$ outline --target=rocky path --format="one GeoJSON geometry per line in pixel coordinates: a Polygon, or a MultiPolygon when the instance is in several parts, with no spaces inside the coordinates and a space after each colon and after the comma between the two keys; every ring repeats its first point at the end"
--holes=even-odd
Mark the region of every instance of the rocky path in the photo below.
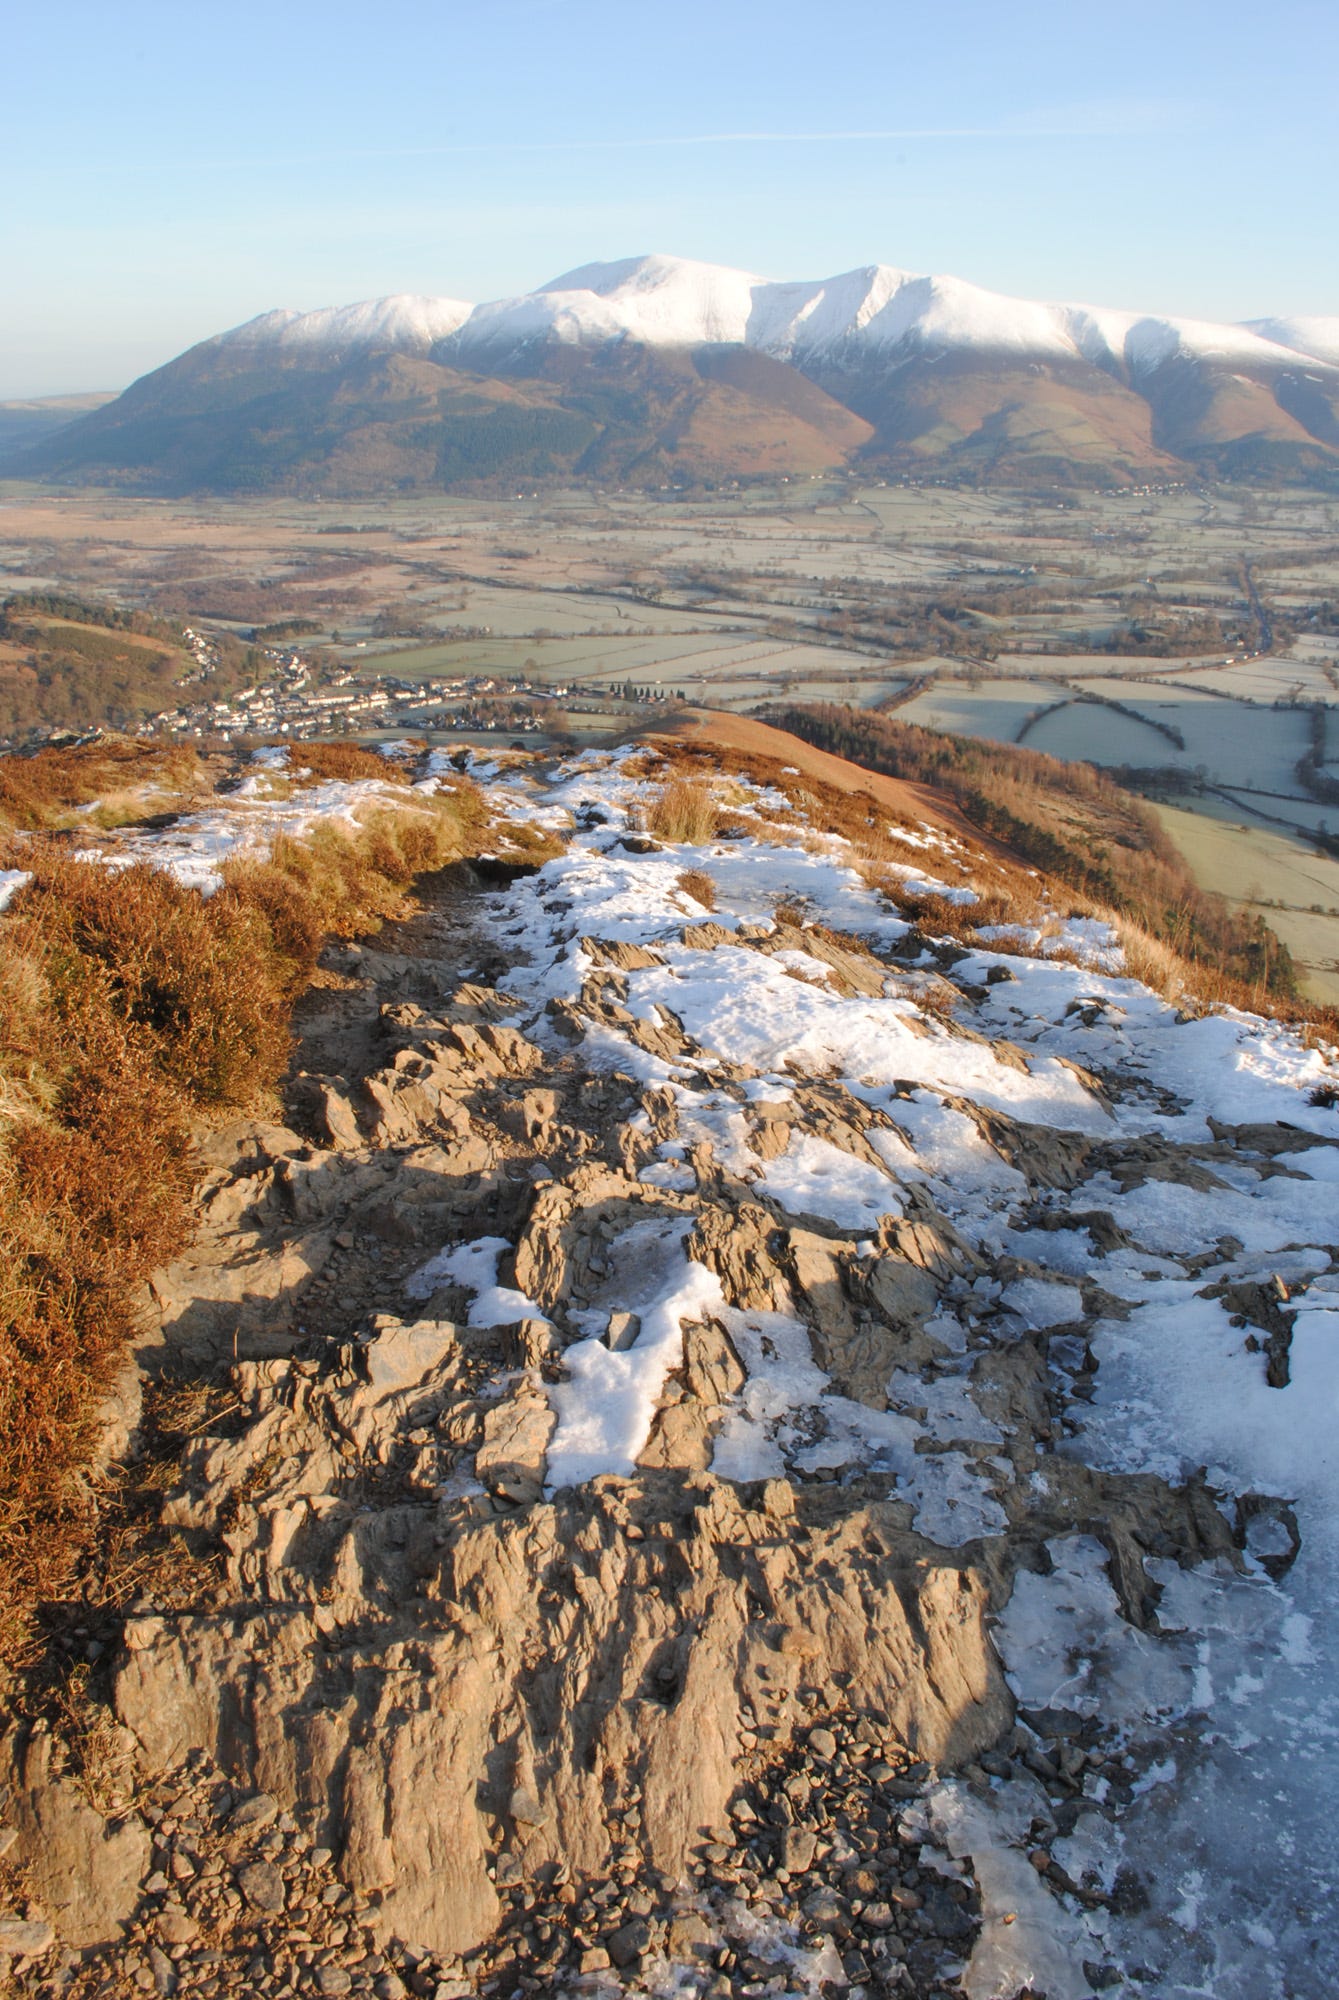
{"type": "MultiPolygon", "coordinates": [[[[157,1281],[157,1333],[143,1364],[229,1381],[228,1399],[189,1443],[162,1518],[200,1562],[198,1593],[143,1601],[125,1625],[113,1679],[126,1791],[97,1813],[31,1742],[13,1818],[36,1930],[9,1944],[24,1992],[596,1993],[1090,1995],[1136,1981],[1188,1995],[1215,1947],[1160,1848],[1159,1801],[1217,1781],[1208,1673],[1237,1672],[1238,1708],[1302,1636],[1282,1595],[1304,1536],[1292,1489],[1168,1455],[1145,1409],[1145,1319],[1177,1327],[1173,1350],[1214,1355],[1239,1407],[1286,1408],[1335,1284],[1326,1178],[1337,1149],[1307,1053],[1243,1026],[1187,1021],[1099,962],[1053,963],[1035,940],[928,941],[821,844],[723,843],[690,857],[715,879],[715,914],[683,886],[686,858],[635,831],[636,791],[611,767],[575,767],[532,794],[572,823],[569,856],[510,886],[443,878],[422,915],[369,947],[334,954],[304,1011],[285,1125],[236,1127],[213,1141],[193,1253],[157,1281]],[[1216,1065],[1212,1117],[1194,1096],[1216,1065]]],[[[1219,2000],[1286,1992],[1234,1961],[1219,2000]]]]}

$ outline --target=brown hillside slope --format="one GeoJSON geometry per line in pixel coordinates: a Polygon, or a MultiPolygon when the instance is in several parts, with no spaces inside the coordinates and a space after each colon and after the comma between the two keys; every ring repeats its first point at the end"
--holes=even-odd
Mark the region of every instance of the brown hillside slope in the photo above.
{"type": "Polygon", "coordinates": [[[703,750],[725,751],[772,759],[821,784],[848,794],[865,793],[897,820],[919,821],[970,843],[974,848],[999,860],[1027,866],[1016,852],[970,822],[949,797],[928,785],[885,775],[823,750],[782,729],[743,715],[717,710],[697,710],[664,733],[703,750]]]}

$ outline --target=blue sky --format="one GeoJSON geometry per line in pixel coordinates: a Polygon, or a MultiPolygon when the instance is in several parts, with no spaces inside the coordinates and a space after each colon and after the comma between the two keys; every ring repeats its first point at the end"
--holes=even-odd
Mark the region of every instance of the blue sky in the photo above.
{"type": "Polygon", "coordinates": [[[118,386],[203,336],[278,304],[307,307],[404,290],[480,299],[526,289],[578,263],[658,249],[787,276],[821,276],[873,260],[957,274],[1003,291],[1227,318],[1339,310],[1339,125],[1333,112],[1339,9],[1329,4],[1129,0],[1099,9],[1050,0],[804,0],[684,0],[653,10],[630,0],[400,0],[393,7],[300,0],[205,5],[12,0],[0,46],[7,81],[0,188],[0,397],[118,386]]]}

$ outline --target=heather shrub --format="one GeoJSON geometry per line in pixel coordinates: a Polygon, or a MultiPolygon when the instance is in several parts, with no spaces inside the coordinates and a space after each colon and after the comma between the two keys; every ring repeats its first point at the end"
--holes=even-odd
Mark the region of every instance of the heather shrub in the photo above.
{"type": "Polygon", "coordinates": [[[177,745],[157,746],[126,739],[109,738],[87,745],[64,749],[48,748],[26,757],[0,756],[0,825],[34,830],[62,823],[76,808],[108,796],[124,798],[136,788],[152,787],[160,791],[186,793],[201,782],[200,760],[193,748],[177,745]]]}
{"type": "Polygon", "coordinates": [[[374,750],[352,742],[319,740],[295,743],[290,746],[289,763],[296,768],[302,768],[310,773],[312,782],[373,780],[394,781],[400,774],[397,764],[374,750]]]}
{"type": "Polygon", "coordinates": [[[40,932],[54,1007],[71,1030],[101,1037],[104,1013],[121,1025],[129,1049],[140,1050],[184,1098],[199,1105],[244,1103],[254,1094],[257,1078],[273,1079],[286,1059],[289,1035],[276,1006],[271,933],[263,913],[235,896],[204,898],[161,872],[142,865],[120,871],[72,861],[44,846],[30,857],[34,880],[23,893],[24,916],[40,932]]]}

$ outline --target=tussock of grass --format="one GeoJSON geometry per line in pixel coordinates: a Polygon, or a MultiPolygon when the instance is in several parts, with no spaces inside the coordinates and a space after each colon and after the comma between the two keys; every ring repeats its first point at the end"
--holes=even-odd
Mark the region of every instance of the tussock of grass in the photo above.
{"type": "Polygon", "coordinates": [[[96,1440],[96,1409],[133,1334],[135,1286],[178,1251],[187,1237],[194,1123],[264,1102],[288,1062],[290,1004],[311,977],[324,936],[371,928],[399,907],[413,879],[477,849],[486,821],[477,790],[466,780],[453,790],[372,813],[358,829],[320,828],[308,842],[279,841],[266,861],[231,865],[221,888],[207,899],[143,865],[118,872],[70,859],[59,840],[32,834],[2,856],[31,873],[0,926],[0,1659],[21,1650],[35,1603],[59,1590],[91,1521],[84,1473],[96,1440]]]}
{"type": "MultiPolygon", "coordinates": [[[[1169,945],[1151,935],[1148,931],[1113,912],[1110,918],[1119,937],[1126,972],[1171,1002],[1179,1002],[1186,994],[1188,969],[1169,945]]],[[[1196,985],[1203,988],[1205,982],[1202,968],[1196,975],[1196,985]]],[[[1216,997],[1206,992],[1204,998],[1216,997]]]]}
{"type": "Polygon", "coordinates": [[[565,852],[566,836],[556,829],[526,822],[509,822],[500,829],[495,829],[497,851],[508,860],[525,862],[537,867],[565,852]]]}
{"type": "Polygon", "coordinates": [[[702,870],[695,869],[682,871],[676,878],[675,888],[691,898],[707,911],[714,911],[717,906],[716,885],[711,875],[702,870]]]}
{"type": "Polygon", "coordinates": [[[678,776],[670,778],[653,798],[647,808],[646,823],[648,831],[662,839],[675,844],[704,845],[716,836],[720,821],[720,814],[708,783],[678,776]]]}

